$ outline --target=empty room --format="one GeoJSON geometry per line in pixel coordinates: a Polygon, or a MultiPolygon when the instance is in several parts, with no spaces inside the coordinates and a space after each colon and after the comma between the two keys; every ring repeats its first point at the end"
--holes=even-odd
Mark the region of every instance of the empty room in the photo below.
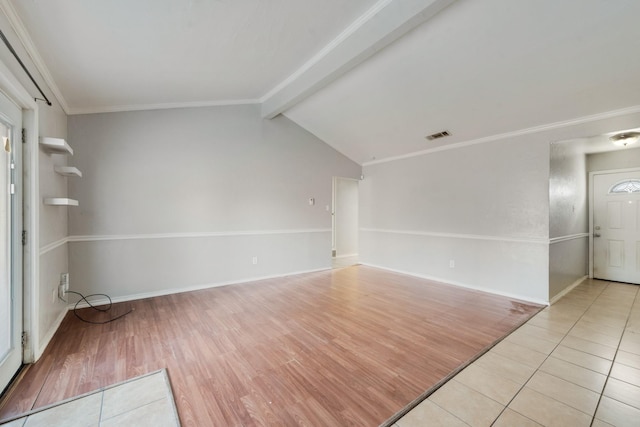
{"type": "Polygon", "coordinates": [[[0,214],[0,426],[49,426],[636,426],[640,417],[640,61],[640,2],[629,0],[108,0],[0,0],[0,214]]]}

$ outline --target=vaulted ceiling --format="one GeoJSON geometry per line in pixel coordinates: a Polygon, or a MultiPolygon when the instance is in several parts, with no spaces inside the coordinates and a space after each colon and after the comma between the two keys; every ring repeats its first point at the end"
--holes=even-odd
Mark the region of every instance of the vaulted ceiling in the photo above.
{"type": "Polygon", "coordinates": [[[11,0],[10,2],[49,71],[63,103],[71,113],[150,107],[167,104],[255,102],[306,62],[374,4],[375,0],[108,0],[11,0]]]}
{"type": "Polygon", "coordinates": [[[618,110],[640,111],[640,26],[636,22],[640,9],[638,0],[216,0],[1,0],[2,6],[45,80],[68,114],[186,106],[258,103],[266,118],[282,113],[360,164],[459,142],[470,141],[618,110]],[[424,136],[447,129],[453,135],[442,141],[428,142],[424,136]]]}

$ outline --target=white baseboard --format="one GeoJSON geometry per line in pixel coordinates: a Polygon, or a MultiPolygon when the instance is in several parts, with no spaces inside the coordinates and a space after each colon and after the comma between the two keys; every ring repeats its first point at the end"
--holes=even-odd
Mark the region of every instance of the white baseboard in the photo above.
{"type": "MultiPolygon", "coordinates": [[[[292,272],[284,274],[256,277],[248,278],[240,280],[213,283],[197,285],[179,288],[175,288],[129,295],[124,296],[114,297],[110,300],[114,303],[117,303],[155,297],[175,294],[231,285],[238,285],[263,280],[286,277],[296,275],[316,272],[330,270],[330,267],[301,271],[292,272]]],[[[110,303],[107,298],[91,299],[92,305],[102,305],[110,303]]],[[[90,306],[86,302],[82,302],[77,305],[77,308],[85,308],[90,306]]],[[[71,310],[76,307],[76,303],[68,305],[68,309],[71,310]]]]}
{"type": "Polygon", "coordinates": [[[35,349],[35,353],[33,358],[34,362],[38,360],[44,352],[46,348],[59,328],[59,327],[62,322],[68,311],[63,309],[54,322],[41,342],[38,340],[37,345],[35,349]]]}
{"type": "Polygon", "coordinates": [[[445,285],[451,285],[484,292],[532,303],[542,305],[549,305],[548,301],[539,300],[516,294],[502,292],[474,285],[431,276],[423,275],[405,271],[384,267],[369,263],[363,262],[359,264],[393,272],[441,283],[445,285]]]}
{"type": "Polygon", "coordinates": [[[589,277],[588,275],[585,275],[574,282],[555,296],[550,300],[550,305],[552,305],[562,298],[563,297],[589,277]]]}

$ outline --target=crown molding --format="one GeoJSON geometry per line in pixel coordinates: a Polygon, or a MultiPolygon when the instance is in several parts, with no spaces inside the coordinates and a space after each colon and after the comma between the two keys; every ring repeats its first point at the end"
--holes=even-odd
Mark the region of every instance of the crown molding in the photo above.
{"type": "Polygon", "coordinates": [[[107,107],[100,106],[77,108],[70,107],[66,100],[62,94],[46,64],[35,45],[29,33],[10,0],[0,0],[0,9],[4,14],[15,32],[20,42],[26,51],[44,81],[59,103],[65,114],[70,115],[149,110],[219,106],[258,104],[262,101],[258,99],[248,99],[181,102],[153,104],[142,104],[107,106],[107,107]]]}
{"type": "Polygon", "coordinates": [[[70,108],[65,112],[70,115],[93,114],[119,112],[156,110],[169,109],[206,107],[219,106],[250,105],[260,104],[259,99],[240,99],[236,100],[204,101],[166,103],[154,104],[144,104],[122,105],[97,107],[75,108],[70,108]]]}
{"type": "Polygon", "coordinates": [[[0,62],[0,91],[7,95],[15,103],[19,106],[31,110],[36,110],[36,102],[32,96],[8,67],[4,63],[0,62]]]}
{"type": "Polygon", "coordinates": [[[402,155],[394,156],[362,163],[362,166],[368,166],[390,162],[445,151],[506,139],[559,129],[591,122],[624,116],[624,115],[640,113],[640,105],[630,107],[596,114],[558,122],[523,129],[470,140],[430,149],[422,150],[402,155]]]}
{"type": "Polygon", "coordinates": [[[69,107],[66,101],[54,80],[49,70],[32,40],[25,26],[10,0],[0,0],[0,9],[7,18],[12,28],[44,81],[57,100],[64,112],[68,114],[69,107]]]}

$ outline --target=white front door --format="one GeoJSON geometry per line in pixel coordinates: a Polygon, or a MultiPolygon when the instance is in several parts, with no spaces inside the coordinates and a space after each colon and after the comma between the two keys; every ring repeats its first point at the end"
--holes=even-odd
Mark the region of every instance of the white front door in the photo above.
{"type": "Polygon", "coordinates": [[[0,93],[0,392],[4,390],[22,364],[22,347],[21,343],[22,325],[22,247],[21,241],[22,225],[21,173],[22,155],[21,128],[22,128],[21,109],[0,93]]]}
{"type": "Polygon", "coordinates": [[[594,277],[599,279],[640,284],[640,171],[634,172],[623,172],[596,174],[593,178],[593,253],[594,277]]]}

